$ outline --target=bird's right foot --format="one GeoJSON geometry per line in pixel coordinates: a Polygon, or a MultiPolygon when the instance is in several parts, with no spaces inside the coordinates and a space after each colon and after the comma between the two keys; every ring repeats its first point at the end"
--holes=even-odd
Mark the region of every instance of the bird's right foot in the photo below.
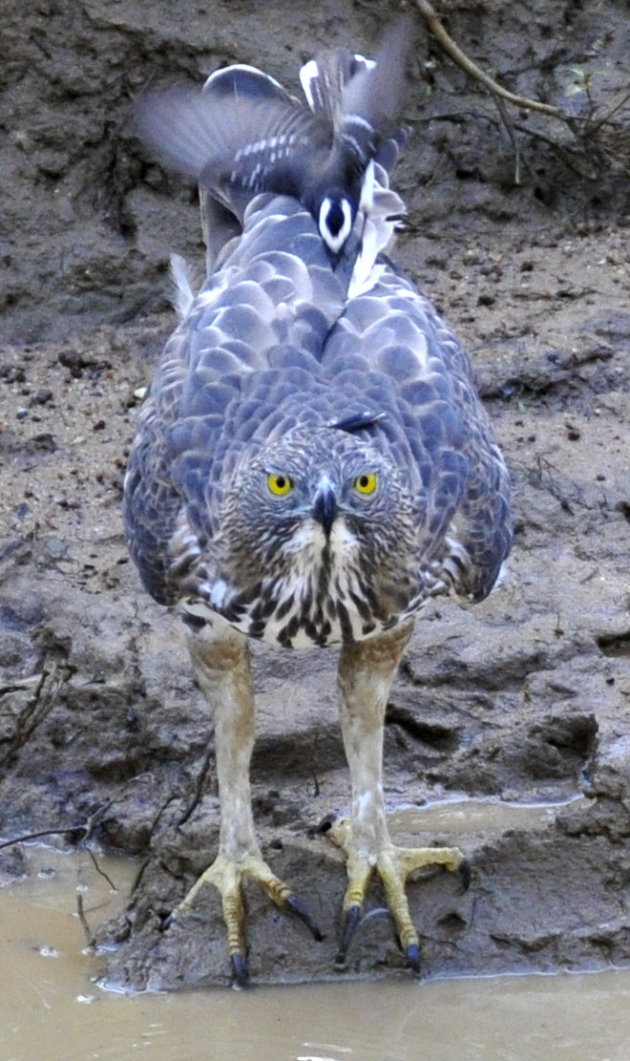
{"type": "Polygon", "coordinates": [[[181,919],[192,906],[199,891],[207,884],[213,885],[221,894],[222,913],[227,935],[227,943],[231,966],[232,981],[235,986],[242,987],[248,985],[249,977],[246,938],[246,911],[242,887],[245,880],[249,879],[260,885],[277,908],[295,916],[305,924],[316,941],[324,939],[318,927],[311,917],[305,904],[282,880],[273,873],[260,854],[249,855],[238,862],[220,853],[213,863],[201,875],[179,904],[165,920],[162,927],[165,931],[176,921],[181,919]]]}

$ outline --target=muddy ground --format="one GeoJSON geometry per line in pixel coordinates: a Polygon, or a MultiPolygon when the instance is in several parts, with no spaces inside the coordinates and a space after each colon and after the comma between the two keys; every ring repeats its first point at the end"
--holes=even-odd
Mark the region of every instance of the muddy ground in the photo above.
{"type": "MultiPolygon", "coordinates": [[[[192,680],[176,621],[146,597],[125,552],[120,519],[121,482],[139,399],[175,317],[167,301],[166,256],[175,249],[203,267],[195,193],[148,160],[128,123],[130,101],[146,85],[198,79],[224,61],[257,63],[292,87],[300,61],[326,43],[371,47],[393,4],[382,2],[168,2],[161,0],[48,0],[28,6],[8,1],[3,34],[0,166],[5,196],[0,282],[3,311],[0,357],[0,668],[0,827],[6,840],[39,830],[58,830],[49,841],[98,844],[140,856],[144,867],[127,913],[113,925],[90,924],[100,943],[118,943],[103,959],[110,981],[139,988],[226,983],[228,969],[215,895],[201,896],[195,911],[164,935],[159,922],[212,857],[219,827],[210,719],[192,680]]],[[[473,862],[473,885],[465,895],[447,874],[411,885],[413,914],[422,934],[426,975],[594,968],[630,962],[630,480],[629,465],[630,383],[629,116],[627,103],[586,142],[556,119],[497,105],[432,43],[418,15],[418,36],[405,117],[414,131],[398,179],[411,213],[396,255],[435,301],[469,349],[511,468],[516,496],[516,538],[509,578],[485,603],[469,610],[440,600],[423,615],[391,697],[386,726],[386,797],[391,810],[460,793],[505,801],[562,803],[551,817],[496,831],[467,831],[458,839],[473,862]]],[[[347,810],[348,784],[336,712],[333,653],[285,655],[258,650],[259,737],[253,767],[256,815],[268,860],[308,901],[327,938],[317,945],[251,893],[251,970],[259,982],[391,974],[403,966],[385,921],[361,932],[344,975],[332,971],[343,870],[339,855],[313,829],[326,814],[347,810]]],[[[460,0],[449,5],[449,30],[474,59],[510,89],[560,106],[579,123],[616,105],[630,82],[627,7],[615,2],[460,0]]],[[[13,843],[0,850],[2,882],[29,871],[28,847],[13,843]]]]}

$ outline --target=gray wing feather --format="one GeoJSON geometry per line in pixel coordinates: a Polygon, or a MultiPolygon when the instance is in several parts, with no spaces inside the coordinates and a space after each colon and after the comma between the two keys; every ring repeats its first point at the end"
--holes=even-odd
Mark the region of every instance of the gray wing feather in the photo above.
{"type": "Polygon", "coordinates": [[[441,548],[445,535],[454,538],[468,558],[464,568],[456,567],[455,589],[474,599],[481,599],[491,591],[511,544],[509,478],[488,417],[477,396],[469,357],[429,302],[415,286],[386,262],[375,268],[373,288],[347,304],[328,341],[322,364],[328,378],[348,381],[351,374],[355,389],[361,388],[374,417],[382,416],[377,430],[394,452],[398,467],[405,467],[427,505],[419,515],[425,528],[423,545],[426,556],[441,548]]]}
{"type": "Polygon", "coordinates": [[[219,106],[210,93],[177,88],[168,91],[147,94],[136,106],[136,120],[141,136],[169,167],[203,185],[232,210],[239,212],[255,192],[266,188],[265,176],[272,170],[275,175],[274,184],[287,184],[286,191],[290,192],[292,162],[296,155],[326,141],[326,131],[312,114],[288,100],[255,100],[235,96],[222,98],[219,106]],[[246,190],[240,202],[234,173],[239,173],[239,184],[246,190]]]}
{"type": "Polygon", "coordinates": [[[302,373],[308,385],[320,372],[318,358],[325,347],[325,337],[343,309],[346,292],[343,269],[334,272],[310,214],[293,200],[266,195],[256,198],[246,212],[242,237],[223,248],[221,268],[209,277],[186,317],[170,338],[141,413],[125,485],[124,517],[129,549],[149,592],[161,603],[174,603],[181,591],[182,567],[175,568],[169,546],[181,525],[190,536],[189,556],[192,562],[216,529],[215,516],[221,493],[244,444],[263,440],[280,425],[276,415],[288,390],[295,389],[295,373],[302,373]]]}

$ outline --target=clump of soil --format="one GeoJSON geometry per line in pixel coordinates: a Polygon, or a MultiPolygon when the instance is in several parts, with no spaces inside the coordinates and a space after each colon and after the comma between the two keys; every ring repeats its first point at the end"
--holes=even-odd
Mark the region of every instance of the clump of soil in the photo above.
{"type": "MultiPolygon", "coordinates": [[[[0,113],[8,132],[0,151],[8,198],[0,281],[5,339],[0,351],[0,459],[2,467],[0,562],[0,820],[5,838],[56,829],[67,844],[99,842],[145,859],[128,911],[116,923],[98,928],[98,940],[120,943],[107,959],[109,979],[135,987],[225,982],[228,966],[215,895],[202,895],[191,914],[162,935],[160,921],[214,855],[218,818],[210,718],[193,681],[174,618],[145,596],[125,552],[120,519],[121,479],[143,388],[174,322],[165,275],[167,255],[175,249],[203,268],[195,193],[161,171],[143,152],[129,123],[130,100],[148,84],[196,80],[226,60],[255,63],[293,87],[299,63],[322,45],[344,43],[370,51],[383,17],[382,5],[268,3],[264,10],[241,3],[152,5],[151,27],[141,1],[49,0],[26,10],[15,1],[5,17],[0,113]]],[[[468,346],[512,472],[516,498],[516,541],[508,579],[487,602],[471,609],[440,601],[423,615],[390,701],[386,727],[386,796],[391,809],[455,794],[558,803],[557,813],[498,835],[478,830],[458,838],[474,865],[472,888],[463,896],[455,879],[441,874],[411,886],[412,908],[424,940],[426,972],[433,974],[591,967],[630,960],[626,913],[630,819],[630,629],[628,425],[630,421],[630,295],[627,192],[619,179],[625,143],[606,143],[610,161],[567,153],[565,135],[532,116],[505,114],[419,30],[407,118],[414,129],[398,179],[411,216],[396,253],[468,346]]],[[[325,815],[347,810],[348,786],[336,713],[333,654],[285,655],[257,650],[259,737],[253,768],[255,811],[268,861],[307,899],[327,938],[317,945],[251,891],[251,969],[256,980],[316,979],[331,975],[344,870],[338,854],[314,828],[325,815]]],[[[511,90],[575,109],[612,107],[628,81],[627,26],[620,3],[548,5],[541,0],[477,5],[463,1],[449,7],[449,31],[511,90]]],[[[361,931],[346,975],[380,976],[403,966],[386,921],[361,931]]],[[[9,877],[23,871],[16,847],[8,847],[0,867],[9,877]]]]}

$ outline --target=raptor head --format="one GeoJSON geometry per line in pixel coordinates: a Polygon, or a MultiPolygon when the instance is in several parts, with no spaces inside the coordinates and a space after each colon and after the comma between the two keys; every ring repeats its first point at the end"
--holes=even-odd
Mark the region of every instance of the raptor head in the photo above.
{"type": "Polygon", "coordinates": [[[223,499],[219,548],[222,581],[234,588],[230,600],[258,621],[257,627],[246,632],[282,641],[282,632],[290,621],[290,641],[304,631],[312,643],[358,639],[383,626],[403,612],[417,588],[417,513],[409,490],[390,456],[365,438],[329,427],[314,431],[296,430],[280,439],[242,457],[223,499]],[[248,610],[248,594],[258,605],[248,610]]]}

